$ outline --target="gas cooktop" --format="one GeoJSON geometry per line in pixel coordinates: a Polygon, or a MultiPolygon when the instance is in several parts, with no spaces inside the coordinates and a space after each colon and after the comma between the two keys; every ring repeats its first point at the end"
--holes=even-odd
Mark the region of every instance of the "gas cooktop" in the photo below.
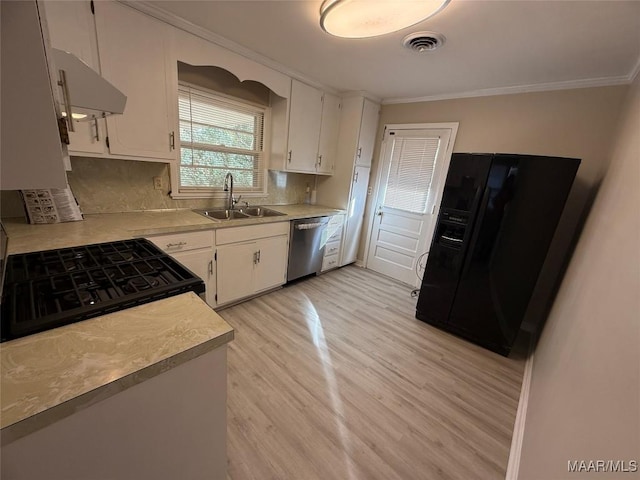
{"type": "Polygon", "coordinates": [[[7,258],[1,310],[1,341],[10,340],[145,303],[190,291],[201,294],[205,291],[204,281],[146,239],[134,239],[15,255],[7,258]]]}

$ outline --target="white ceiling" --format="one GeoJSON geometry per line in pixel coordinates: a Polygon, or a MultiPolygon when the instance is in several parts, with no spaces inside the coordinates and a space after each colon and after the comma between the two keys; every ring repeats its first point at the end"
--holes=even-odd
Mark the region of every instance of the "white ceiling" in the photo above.
{"type": "Polygon", "coordinates": [[[321,0],[198,1],[172,0],[146,2],[254,51],[303,76],[340,91],[365,91],[388,101],[428,98],[440,98],[510,92],[628,83],[638,71],[640,58],[640,1],[590,0],[563,1],[559,0],[454,0],[439,14],[419,24],[396,33],[368,39],[343,39],[330,36],[321,30],[318,23],[321,0]],[[443,34],[446,38],[444,46],[433,52],[417,54],[402,47],[402,38],[415,31],[430,31],[443,34]]]}

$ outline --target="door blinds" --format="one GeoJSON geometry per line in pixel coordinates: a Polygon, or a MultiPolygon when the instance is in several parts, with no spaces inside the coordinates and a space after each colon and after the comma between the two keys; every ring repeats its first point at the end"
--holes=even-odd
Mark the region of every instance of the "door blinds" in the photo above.
{"type": "Polygon", "coordinates": [[[420,138],[395,136],[392,145],[392,150],[389,174],[383,206],[420,214],[426,213],[429,199],[436,158],[440,144],[440,137],[420,138]]]}

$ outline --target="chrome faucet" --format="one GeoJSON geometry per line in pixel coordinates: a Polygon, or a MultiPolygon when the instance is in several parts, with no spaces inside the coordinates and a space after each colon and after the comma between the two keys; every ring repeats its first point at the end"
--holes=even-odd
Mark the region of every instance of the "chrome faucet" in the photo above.
{"type": "Polygon", "coordinates": [[[233,196],[233,177],[231,173],[232,172],[228,172],[225,177],[224,184],[224,191],[228,193],[227,206],[227,210],[233,210],[235,203],[233,196]]]}

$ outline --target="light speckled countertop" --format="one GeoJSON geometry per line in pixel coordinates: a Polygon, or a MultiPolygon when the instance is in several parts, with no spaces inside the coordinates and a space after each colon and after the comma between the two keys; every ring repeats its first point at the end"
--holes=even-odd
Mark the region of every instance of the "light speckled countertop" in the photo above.
{"type": "Polygon", "coordinates": [[[302,204],[303,205],[280,205],[268,207],[286,214],[283,216],[254,218],[225,221],[215,221],[189,210],[150,211],[87,215],[83,221],[40,225],[29,225],[21,218],[8,218],[1,220],[9,237],[8,253],[13,254],[113,241],[146,236],[191,231],[224,228],[247,225],[287,221],[302,218],[338,214],[344,211],[327,207],[302,204]]]}
{"type": "Polygon", "coordinates": [[[6,444],[132,386],[233,340],[234,330],[195,294],[191,292],[24,337],[0,345],[1,379],[1,411],[2,443],[6,444]]]}
{"type": "MultiPolygon", "coordinates": [[[[6,444],[125,389],[232,340],[234,330],[195,294],[186,293],[0,344],[1,386],[0,425],[2,429],[2,443],[6,444]]],[[[43,225],[29,225],[22,219],[9,218],[2,221],[9,237],[8,254],[14,254],[163,234],[286,221],[316,216],[334,215],[343,211],[321,206],[301,205],[279,205],[272,208],[287,215],[217,222],[189,210],[153,211],[87,215],[83,221],[43,225]]]]}

